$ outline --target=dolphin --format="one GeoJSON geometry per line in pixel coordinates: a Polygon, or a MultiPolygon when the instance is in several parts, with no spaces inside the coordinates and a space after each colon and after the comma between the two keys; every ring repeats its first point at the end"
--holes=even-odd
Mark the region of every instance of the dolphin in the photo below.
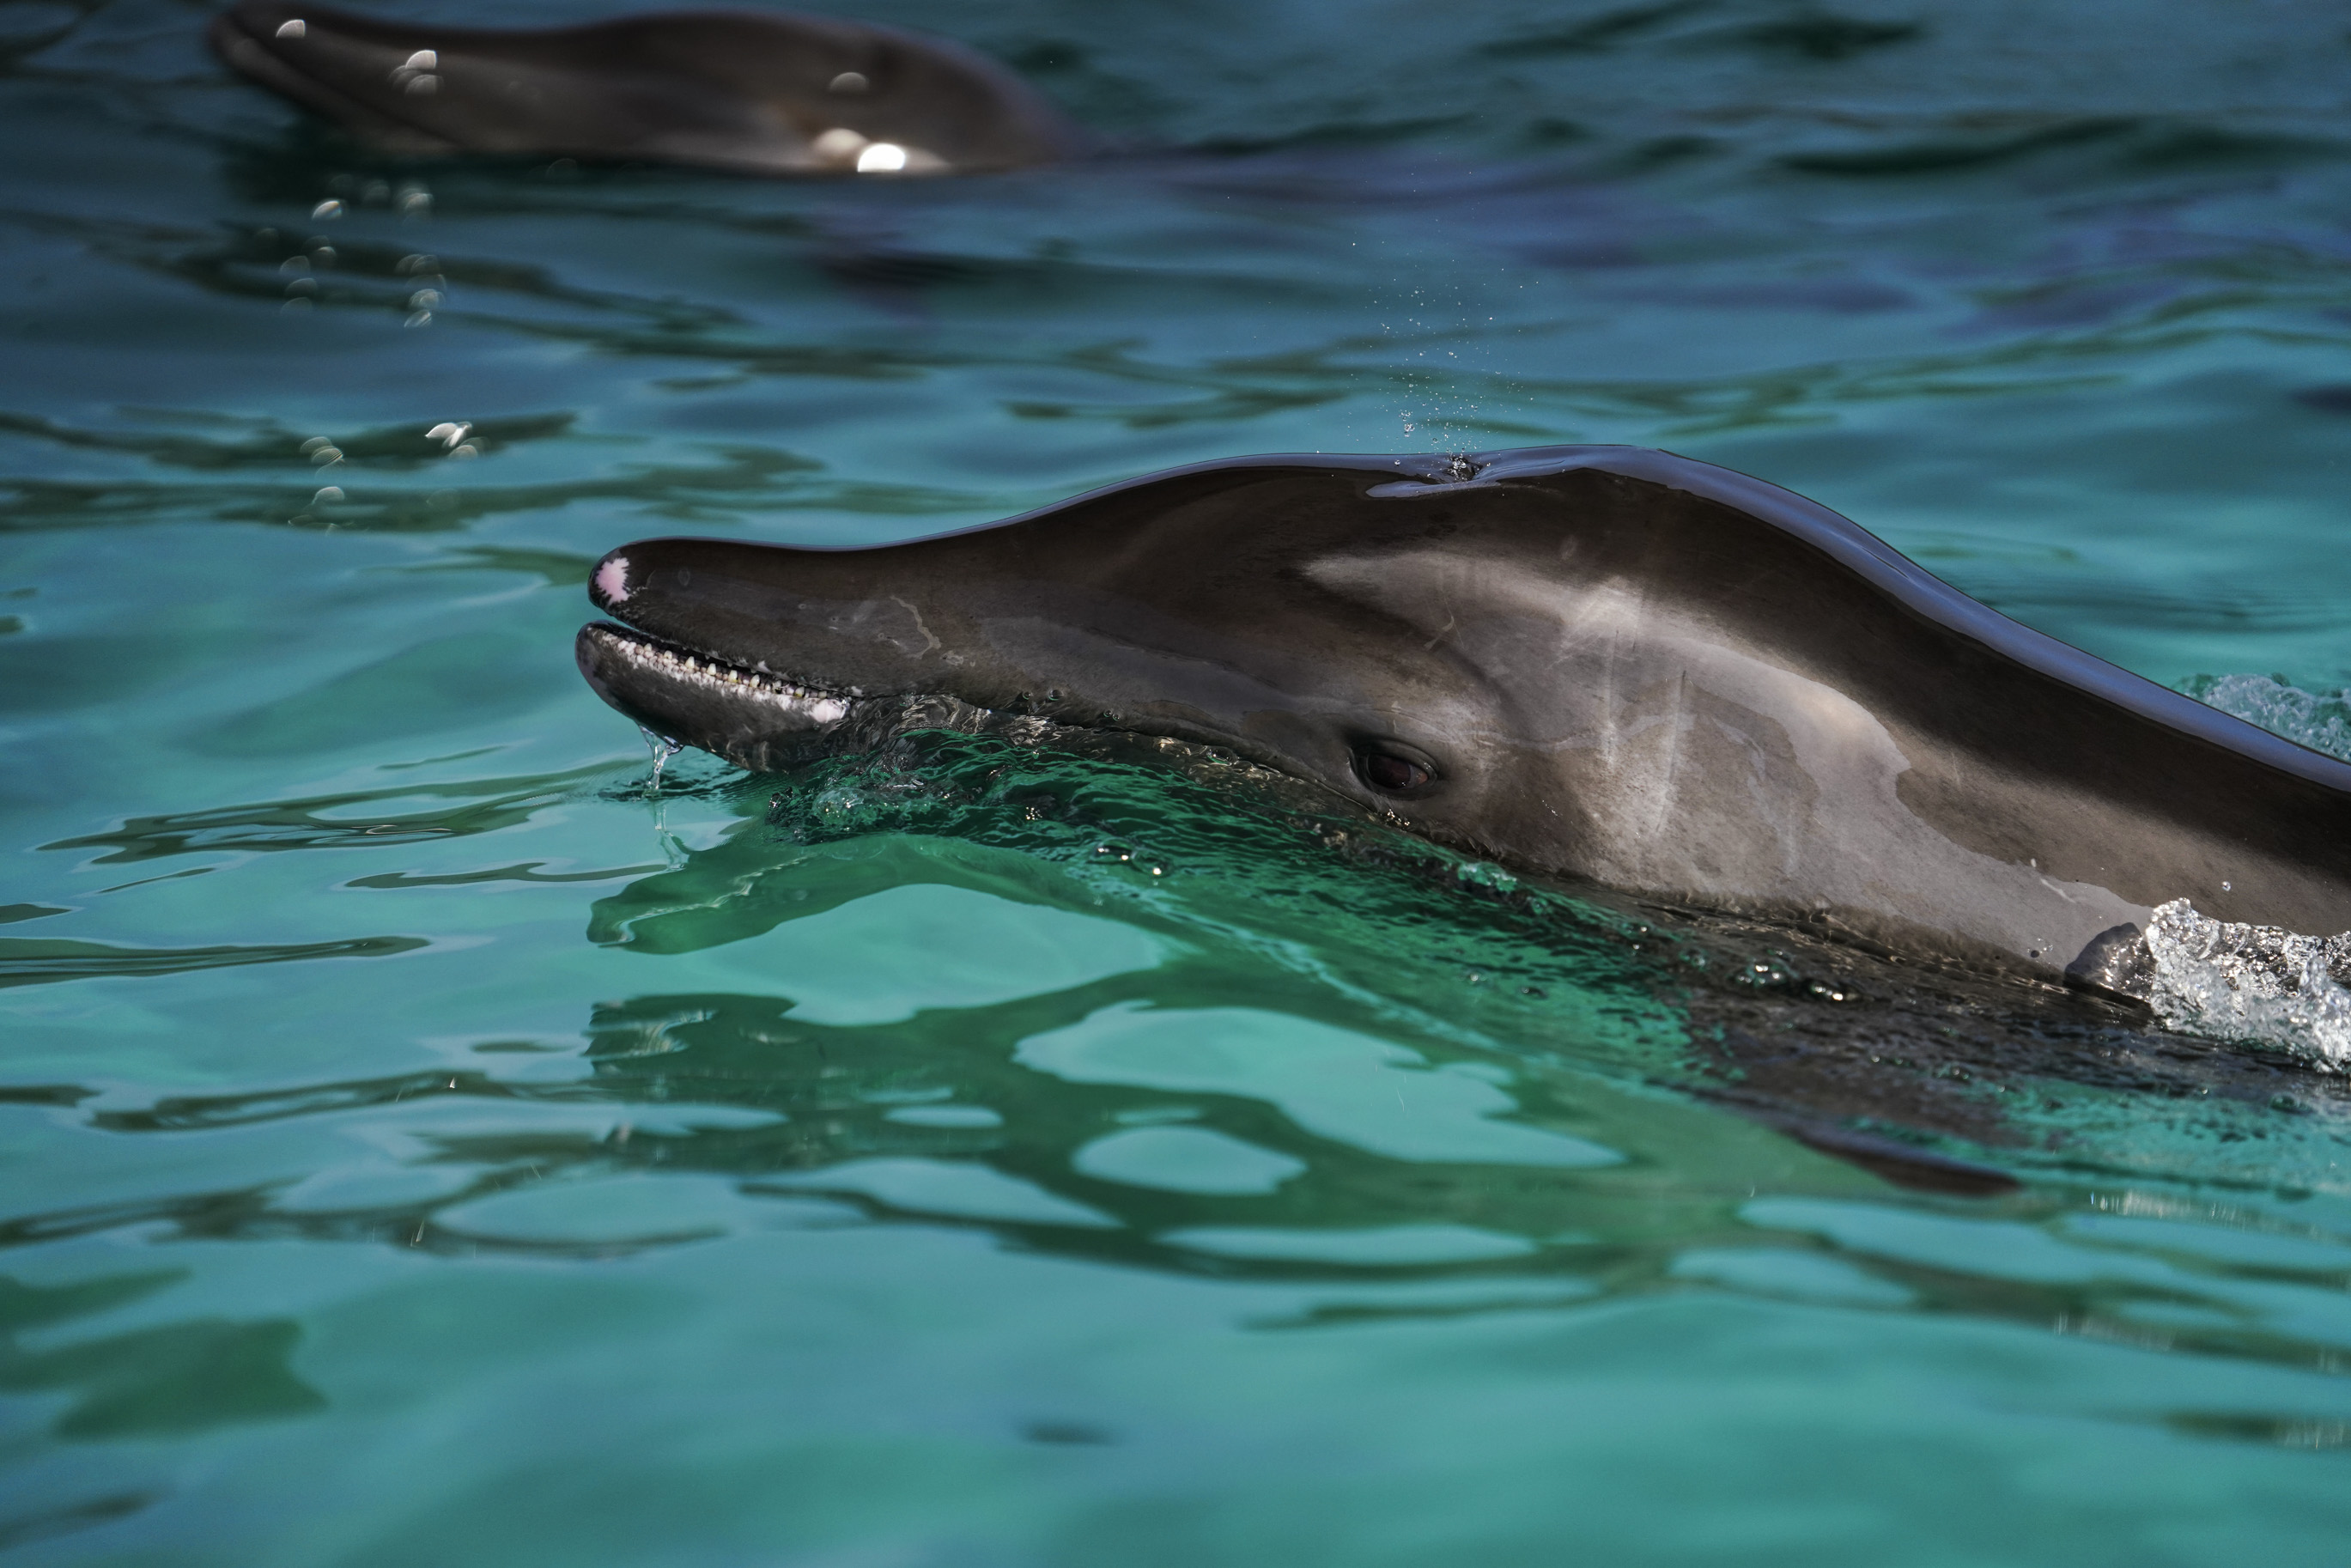
{"type": "Polygon", "coordinates": [[[782,12],[712,10],[655,14],[552,30],[493,30],[384,21],[289,0],[242,0],[210,24],[210,44],[233,69],[322,115],[378,149],[404,155],[475,152],[674,162],[759,174],[914,173],[998,170],[1056,161],[1081,151],[1081,134],[1042,98],[1001,68],[964,47],[886,27],[782,12]]]}
{"type": "Polygon", "coordinates": [[[883,548],[832,551],[686,538],[627,543],[596,566],[589,593],[609,620],[581,628],[576,656],[595,692],[646,728],[758,770],[787,766],[898,710],[955,728],[1084,726],[1220,747],[1368,807],[1406,831],[1522,871],[1604,884],[1666,903],[1802,924],[1865,946],[2143,997],[2150,912],[2180,897],[2210,917],[2321,934],[2351,927],[2351,768],[2024,627],[1959,592],[1829,508],[1739,473],[1655,450],[1578,444],[1458,456],[1276,455],[1208,463],[1139,478],[990,526],[883,548]]]}

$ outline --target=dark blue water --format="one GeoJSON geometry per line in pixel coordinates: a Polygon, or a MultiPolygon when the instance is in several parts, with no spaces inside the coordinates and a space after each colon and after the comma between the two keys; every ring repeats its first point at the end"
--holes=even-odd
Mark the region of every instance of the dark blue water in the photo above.
{"type": "MultiPolygon", "coordinates": [[[[588,563],[645,533],[872,543],[987,520],[1158,466],[1251,452],[1456,450],[1575,440],[1657,444],[1811,494],[2030,625],[2321,745],[2343,746],[2351,669],[2351,20],[2314,4],[1655,5],[893,5],[862,15],[956,36],[1009,62],[1113,143],[1098,162],[993,179],[766,183],[668,170],[386,162],[340,142],[209,61],[199,5],[1,4],[0,441],[0,1545],[28,1563],[579,1564],[2339,1563],[2351,1517],[2351,1095],[2290,1053],[2158,1032],[2092,1003],[1915,976],[1730,923],[1667,925],[1595,894],[1519,886],[1207,764],[939,738],[778,779],[681,758],[653,796],[644,749],[569,668],[588,563]],[[1882,1135],[2013,1179],[2003,1191],[1897,1185],[1787,1130],[1882,1135]]],[[[608,14],[572,1],[399,14],[549,24],[608,14]]]]}

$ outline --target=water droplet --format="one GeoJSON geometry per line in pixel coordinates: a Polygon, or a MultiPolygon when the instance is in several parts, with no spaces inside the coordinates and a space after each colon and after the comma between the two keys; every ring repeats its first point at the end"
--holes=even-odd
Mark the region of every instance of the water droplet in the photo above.
{"type": "Polygon", "coordinates": [[[338,218],[343,214],[343,203],[338,199],[330,198],[315,204],[310,215],[314,221],[338,218]]]}
{"type": "Polygon", "coordinates": [[[840,73],[831,79],[828,89],[834,93],[850,94],[860,94],[868,90],[870,82],[862,73],[852,70],[840,73]]]}
{"type": "Polygon", "coordinates": [[[299,38],[305,37],[307,30],[305,22],[299,18],[288,20],[281,24],[276,31],[274,37],[280,38],[299,38]]]}
{"type": "Polygon", "coordinates": [[[894,143],[876,141],[864,148],[857,156],[856,168],[859,173],[893,172],[903,171],[908,162],[906,149],[894,143]]]}
{"type": "Polygon", "coordinates": [[[340,486],[329,486],[317,490],[308,505],[315,507],[324,504],[342,502],[346,497],[345,493],[340,486]]]}
{"type": "Polygon", "coordinates": [[[414,311],[405,319],[404,326],[411,329],[419,329],[429,325],[434,318],[430,310],[419,309],[414,311]]]}
{"type": "Polygon", "coordinates": [[[683,743],[659,735],[640,724],[639,728],[653,756],[653,771],[647,786],[647,796],[657,796],[667,762],[684,749],[683,743]]]}

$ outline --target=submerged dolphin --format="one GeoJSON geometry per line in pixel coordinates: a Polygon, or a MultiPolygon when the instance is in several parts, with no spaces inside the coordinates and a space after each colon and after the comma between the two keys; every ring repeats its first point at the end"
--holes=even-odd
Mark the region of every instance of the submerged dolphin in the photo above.
{"type": "Polygon", "coordinates": [[[576,653],[590,685],[641,725],[756,769],[785,764],[890,705],[937,693],[946,721],[980,728],[1020,715],[1219,745],[1354,799],[1412,831],[1522,869],[1588,879],[1663,899],[1819,925],[1891,947],[2134,991],[2127,967],[2152,906],[2180,897],[2216,918],[2322,933],[2351,927],[2351,768],[2039,634],[1965,597],[1826,507],[1727,469],[1636,447],[1565,446],[1463,457],[1282,456],[1229,460],[1146,476],[994,526],[882,549],[832,551],[675,538],[623,545],[596,568],[590,596],[619,622],[584,626],[576,653]]]}
{"type": "Polygon", "coordinates": [[[1001,68],[963,47],[885,27],[778,12],[705,11],[657,14],[553,30],[487,30],[381,20],[287,0],[244,0],[211,23],[210,43],[230,67],[389,152],[478,152],[678,162],[765,174],[979,171],[1034,164],[1073,155],[1081,136],[1047,101],[1001,68]]]}

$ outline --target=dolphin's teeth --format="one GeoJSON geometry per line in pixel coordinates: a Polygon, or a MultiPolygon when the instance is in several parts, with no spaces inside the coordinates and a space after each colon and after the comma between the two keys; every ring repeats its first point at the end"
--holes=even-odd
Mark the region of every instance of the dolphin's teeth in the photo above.
{"type": "Polygon", "coordinates": [[[805,724],[822,729],[848,717],[855,693],[841,694],[804,686],[777,675],[738,667],[715,656],[705,657],[638,638],[615,634],[611,641],[623,656],[646,668],[661,670],[671,678],[723,685],[764,702],[775,704],[805,724]]]}

